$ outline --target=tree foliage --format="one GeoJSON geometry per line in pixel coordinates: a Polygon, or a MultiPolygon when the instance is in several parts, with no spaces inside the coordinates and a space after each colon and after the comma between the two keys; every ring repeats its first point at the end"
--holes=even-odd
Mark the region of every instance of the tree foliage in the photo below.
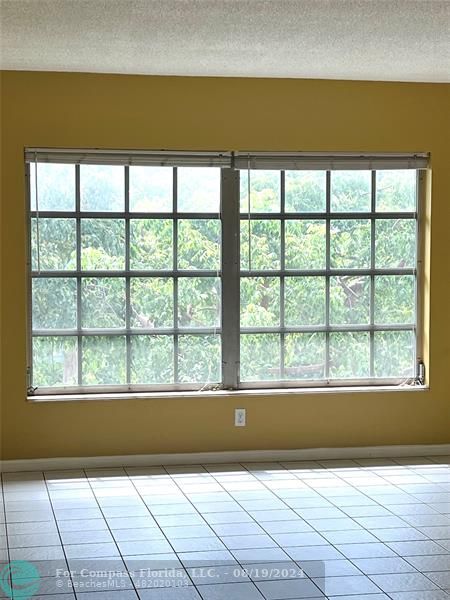
{"type": "MultiPolygon", "coordinates": [[[[220,169],[211,168],[181,168],[176,171],[168,167],[129,167],[129,218],[85,216],[80,219],[80,252],[77,256],[77,219],[64,213],[75,210],[75,166],[38,164],[38,203],[31,165],[31,210],[62,212],[53,216],[31,218],[32,268],[38,274],[32,281],[33,330],[55,335],[36,335],[33,340],[33,384],[38,386],[126,384],[161,384],[175,381],[201,384],[220,382],[220,338],[221,292],[220,269],[220,169]],[[179,215],[175,222],[172,217],[174,183],[177,187],[178,210],[182,213],[211,213],[208,218],[179,215]],[[76,328],[99,331],[83,337],[79,348],[76,328]],[[78,351],[81,355],[81,381],[78,381],[78,351]],[[127,326],[140,335],[125,336],[127,326]],[[140,272],[126,279],[125,269],[140,272]],[[74,335],[62,336],[57,330],[74,331],[74,335]],[[151,218],[154,213],[167,213],[167,217],[151,218]],[[172,271],[179,270],[183,276],[173,278],[172,271]],[[118,330],[114,336],[100,330],[118,330]],[[194,333],[200,327],[210,332],[194,333]],[[64,277],[50,276],[63,271],[64,277]]],[[[330,325],[370,326],[372,314],[375,325],[413,325],[415,317],[415,279],[413,275],[369,275],[347,272],[325,277],[327,264],[326,173],[322,171],[288,171],[283,174],[285,220],[279,218],[282,199],[281,171],[250,171],[250,203],[248,197],[248,173],[243,171],[240,178],[241,246],[241,380],[324,379],[327,343],[329,348],[329,378],[412,376],[414,336],[412,331],[375,331],[372,340],[369,332],[335,331],[327,335],[313,328],[326,326],[327,305],[330,325]],[[311,331],[245,332],[245,328],[311,328],[311,331]],[[248,212],[266,215],[248,220],[248,212]],[[272,272],[285,268],[284,278],[272,272]],[[268,271],[254,276],[251,270],[268,271]]],[[[382,170],[376,173],[376,193],[373,199],[371,171],[332,171],[330,179],[329,266],[334,269],[399,269],[415,267],[416,220],[391,216],[373,221],[366,215],[356,218],[345,213],[371,213],[373,201],[378,215],[415,210],[415,172],[382,170]],[[373,231],[375,255],[372,265],[371,251],[373,231]]],[[[123,212],[125,208],[125,169],[115,166],[80,165],[80,200],[82,212],[123,212]]]]}

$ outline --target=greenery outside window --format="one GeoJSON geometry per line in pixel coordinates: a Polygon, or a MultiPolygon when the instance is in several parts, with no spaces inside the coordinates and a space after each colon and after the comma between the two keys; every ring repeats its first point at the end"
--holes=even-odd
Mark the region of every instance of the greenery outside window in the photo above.
{"type": "Polygon", "coordinates": [[[83,393],[268,388],[417,384],[420,358],[419,230],[420,170],[426,166],[426,157],[297,156],[220,153],[130,153],[27,150],[26,155],[29,216],[30,315],[29,392],[36,395],[83,393]]]}

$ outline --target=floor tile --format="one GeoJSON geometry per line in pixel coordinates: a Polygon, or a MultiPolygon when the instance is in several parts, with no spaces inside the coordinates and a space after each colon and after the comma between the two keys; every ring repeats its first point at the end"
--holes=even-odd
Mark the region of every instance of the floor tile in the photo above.
{"type": "Polygon", "coordinates": [[[119,556],[118,549],[114,543],[100,543],[96,544],[94,543],[88,544],[84,543],[85,544],[65,545],[64,549],[67,559],[80,558],[101,558],[106,557],[119,556]]]}
{"type": "Polygon", "coordinates": [[[223,584],[207,585],[201,586],[201,595],[204,600],[264,600],[264,598],[253,583],[230,583],[228,584],[223,584]]]}
{"type": "Polygon", "coordinates": [[[386,558],[378,558],[354,559],[353,562],[357,568],[367,575],[400,573],[415,572],[415,567],[411,564],[400,557],[388,557],[386,558]]]}
{"type": "Polygon", "coordinates": [[[135,555],[158,554],[167,553],[172,551],[171,545],[164,539],[158,539],[154,540],[126,541],[118,541],[117,544],[121,554],[131,556],[135,555]]]}
{"type": "Polygon", "coordinates": [[[372,575],[370,577],[374,583],[387,593],[402,591],[418,591],[435,590],[439,588],[429,579],[420,573],[408,573],[406,574],[394,574],[372,575]]]}
{"type": "Polygon", "coordinates": [[[310,579],[295,579],[293,580],[258,582],[256,584],[259,589],[267,600],[281,600],[307,598],[322,598],[323,596],[321,591],[310,579]]]}
{"type": "Polygon", "coordinates": [[[360,576],[341,576],[337,577],[315,578],[313,580],[316,585],[328,596],[350,595],[361,594],[370,594],[379,592],[379,588],[366,576],[358,575],[360,576]]]}

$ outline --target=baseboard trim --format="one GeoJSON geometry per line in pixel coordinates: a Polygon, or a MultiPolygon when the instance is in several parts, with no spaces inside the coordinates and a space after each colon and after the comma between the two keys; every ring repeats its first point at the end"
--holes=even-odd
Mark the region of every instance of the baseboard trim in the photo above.
{"type": "Polygon", "coordinates": [[[67,457],[33,459],[7,460],[0,462],[0,472],[56,470],[83,468],[94,468],[128,466],[144,466],[186,464],[202,464],[248,462],[319,460],[371,458],[434,456],[450,455],[450,444],[441,444],[437,445],[400,445],[332,448],[315,448],[284,450],[254,450],[211,452],[113,456],[67,457]]]}

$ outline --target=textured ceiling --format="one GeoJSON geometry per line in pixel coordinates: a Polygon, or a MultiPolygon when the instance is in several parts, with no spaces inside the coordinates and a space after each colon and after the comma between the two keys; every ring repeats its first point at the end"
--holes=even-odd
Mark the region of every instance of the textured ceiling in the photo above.
{"type": "Polygon", "coordinates": [[[1,0],[2,68],[9,69],[179,75],[351,79],[443,82],[450,80],[450,0],[1,0]]]}

